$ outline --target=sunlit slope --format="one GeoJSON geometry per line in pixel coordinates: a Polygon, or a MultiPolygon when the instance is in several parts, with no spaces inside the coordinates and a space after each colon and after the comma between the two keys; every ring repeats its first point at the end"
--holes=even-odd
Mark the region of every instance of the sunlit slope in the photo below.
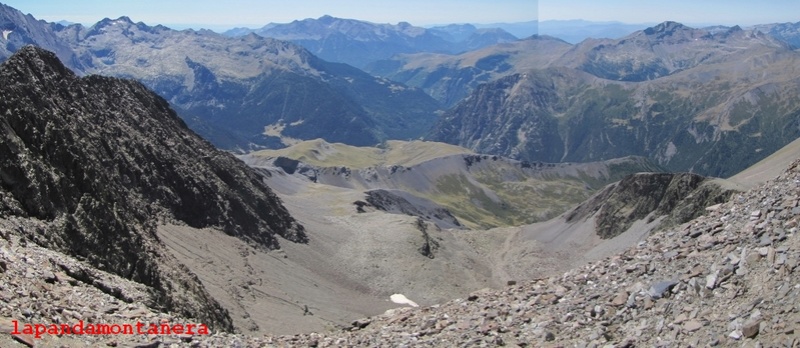
{"type": "Polygon", "coordinates": [[[638,156],[591,163],[535,163],[523,162],[497,156],[479,155],[455,146],[432,142],[388,142],[385,149],[331,144],[316,140],[298,144],[282,150],[256,152],[241,158],[253,166],[279,167],[283,174],[301,176],[317,183],[363,191],[379,189],[398,190],[429,201],[448,210],[465,226],[471,228],[484,228],[521,225],[552,218],[584,200],[605,185],[631,173],[646,171],[660,171],[658,167],[638,156]]]}
{"type": "Polygon", "coordinates": [[[283,149],[273,150],[264,150],[253,152],[253,156],[263,158],[272,158],[280,156],[298,160],[313,166],[328,167],[345,167],[353,169],[360,169],[369,167],[398,165],[403,166],[412,166],[439,157],[456,154],[472,154],[470,150],[457,146],[443,143],[422,141],[386,141],[382,147],[360,147],[337,143],[329,143],[321,139],[305,141],[283,149]]]}
{"type": "Polygon", "coordinates": [[[749,189],[761,184],[768,180],[773,178],[784,172],[789,166],[794,159],[800,158],[800,137],[769,156],[728,179],[749,189]]]}

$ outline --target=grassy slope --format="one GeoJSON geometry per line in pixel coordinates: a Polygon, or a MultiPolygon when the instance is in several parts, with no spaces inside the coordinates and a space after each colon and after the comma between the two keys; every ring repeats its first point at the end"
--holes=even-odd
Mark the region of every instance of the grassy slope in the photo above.
{"type": "Polygon", "coordinates": [[[800,137],[766,158],[731,177],[727,179],[745,187],[749,189],[777,176],[785,171],[794,159],[800,158],[800,137]]]}
{"type": "Polygon", "coordinates": [[[295,159],[314,166],[325,167],[333,167],[340,166],[357,169],[380,166],[412,166],[434,158],[457,154],[468,154],[472,151],[453,145],[422,141],[386,141],[382,147],[359,147],[338,143],[331,144],[319,139],[299,143],[284,149],[274,150],[263,150],[252,153],[254,156],[265,157],[276,157],[281,156],[295,159]]]}
{"type": "Polygon", "coordinates": [[[317,177],[318,182],[366,190],[379,188],[403,190],[416,196],[428,199],[450,210],[462,224],[470,228],[489,228],[501,226],[516,226],[545,220],[554,217],[587,198],[605,185],[631,173],[643,171],[661,171],[658,167],[640,159],[632,158],[581,164],[551,164],[518,162],[495,156],[473,155],[463,148],[441,143],[416,141],[412,142],[392,141],[386,143],[384,148],[356,147],[340,144],[330,144],[320,140],[301,142],[286,149],[258,151],[251,155],[262,158],[282,156],[298,160],[319,168],[348,167],[347,174],[339,170],[321,170],[317,177]],[[405,170],[391,170],[401,167],[405,170]]]}

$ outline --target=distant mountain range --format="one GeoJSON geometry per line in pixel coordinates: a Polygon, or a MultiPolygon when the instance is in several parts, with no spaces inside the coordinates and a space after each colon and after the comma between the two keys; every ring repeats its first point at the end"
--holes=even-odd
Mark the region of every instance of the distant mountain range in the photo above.
{"type": "Polygon", "coordinates": [[[116,19],[105,19],[88,28],[80,25],[63,26],[36,20],[4,5],[0,10],[0,22],[8,39],[0,52],[0,59],[7,57],[24,44],[33,43],[54,51],[67,66],[81,74],[100,74],[138,79],[170,102],[192,128],[219,147],[239,151],[269,147],[281,147],[292,139],[323,139],[360,145],[374,145],[386,139],[412,139],[423,135],[436,120],[440,105],[422,91],[370,75],[351,66],[323,61],[298,45],[253,35],[231,38],[209,31],[177,31],[161,26],[152,27],[123,17],[116,19]]]}
{"type": "Polygon", "coordinates": [[[405,54],[372,63],[364,68],[367,72],[422,89],[447,107],[451,107],[465,98],[469,92],[480,84],[496,80],[502,77],[517,73],[521,73],[553,64],[573,46],[568,43],[552,37],[536,35],[528,38],[508,43],[491,46],[457,55],[429,53],[405,54]]]}
{"type": "Polygon", "coordinates": [[[499,154],[525,160],[560,161],[591,161],[629,155],[643,155],[674,171],[689,171],[724,177],[735,173],[800,136],[800,101],[795,97],[800,90],[800,72],[793,68],[800,64],[800,56],[789,44],[762,32],[735,27],[715,32],[687,27],[673,22],[666,22],[619,39],[587,40],[570,48],[560,57],[529,72],[513,74],[479,86],[466,98],[446,113],[428,138],[464,146],[477,152],[499,154]]]}
{"type": "Polygon", "coordinates": [[[389,58],[397,54],[425,52],[448,53],[459,53],[499,43],[515,41],[517,37],[499,28],[487,28],[479,29],[471,24],[441,26],[427,29],[413,26],[405,21],[396,25],[388,24],[377,24],[364,21],[323,16],[317,19],[298,20],[287,24],[269,24],[259,29],[235,28],[223,34],[235,37],[253,33],[265,37],[289,41],[304,47],[314,54],[328,61],[345,63],[361,68],[374,61],[389,58]]]}
{"type": "Polygon", "coordinates": [[[540,35],[546,35],[556,37],[570,43],[575,44],[590,38],[610,38],[614,39],[624,37],[634,32],[658,24],[652,23],[633,24],[617,22],[600,22],[580,20],[546,20],[537,22],[537,33],[540,35]]]}
{"type": "Polygon", "coordinates": [[[798,102],[792,97],[798,89],[797,51],[800,24],[771,24],[744,29],[737,27],[692,28],[668,21],[619,38],[591,38],[575,44],[541,34],[517,40],[505,31],[462,24],[423,29],[406,23],[384,25],[327,16],[279,25],[268,25],[258,31],[298,43],[263,37],[252,32],[232,38],[206,30],[177,30],[137,23],[126,17],[103,20],[90,27],[46,23],[4,5],[0,8],[0,21],[3,31],[0,59],[31,42],[55,52],[66,65],[80,74],[99,74],[137,79],[169,101],[191,128],[221,148],[241,152],[265,148],[280,148],[303,140],[318,139],[369,147],[391,139],[426,139],[452,143],[474,151],[529,161],[598,161],[632,155],[643,156],[671,170],[728,176],[798,137],[798,102]],[[342,60],[364,59],[347,64],[324,61],[314,53],[342,60]],[[365,72],[352,65],[363,65],[365,72]]]}

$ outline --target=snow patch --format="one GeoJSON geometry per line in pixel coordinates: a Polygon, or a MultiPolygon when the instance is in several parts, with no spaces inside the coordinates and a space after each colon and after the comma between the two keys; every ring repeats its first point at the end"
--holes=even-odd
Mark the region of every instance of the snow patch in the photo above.
{"type": "Polygon", "coordinates": [[[393,84],[389,87],[392,93],[396,93],[401,92],[406,90],[408,89],[404,87],[406,86],[393,84]]]}
{"type": "Polygon", "coordinates": [[[669,142],[665,151],[664,155],[666,159],[666,162],[669,162],[674,155],[678,153],[677,148],[673,142],[669,142]]]}
{"type": "Polygon", "coordinates": [[[407,298],[402,294],[394,294],[390,296],[391,301],[398,304],[405,304],[409,305],[413,307],[418,307],[418,304],[413,301],[412,301],[407,298]]]}
{"type": "Polygon", "coordinates": [[[11,30],[4,30],[2,31],[2,35],[4,39],[4,40],[8,40],[8,36],[14,31],[11,30]]]}

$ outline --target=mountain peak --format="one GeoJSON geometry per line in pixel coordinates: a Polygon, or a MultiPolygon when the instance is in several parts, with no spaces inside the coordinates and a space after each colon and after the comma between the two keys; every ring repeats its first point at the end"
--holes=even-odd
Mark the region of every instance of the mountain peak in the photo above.
{"type": "Polygon", "coordinates": [[[323,24],[327,24],[325,25],[331,24],[339,20],[338,18],[328,15],[323,15],[317,19],[317,21],[323,24]]]}
{"type": "Polygon", "coordinates": [[[59,77],[60,79],[66,77],[75,77],[74,73],[63,65],[63,64],[54,53],[33,45],[27,45],[20,49],[2,64],[3,72],[16,75],[27,80],[32,76],[39,78],[46,77],[59,77]]]}
{"type": "Polygon", "coordinates": [[[117,22],[122,22],[131,24],[135,24],[134,23],[128,16],[121,16],[114,21],[117,22]]]}
{"type": "Polygon", "coordinates": [[[681,30],[691,29],[691,28],[680,23],[672,21],[666,21],[653,27],[648,28],[644,30],[645,34],[649,35],[660,34],[669,34],[681,30]]]}
{"type": "Polygon", "coordinates": [[[121,16],[116,19],[106,18],[103,19],[96,24],[97,27],[103,27],[116,24],[126,24],[131,25],[135,24],[129,17],[125,16],[121,16]]]}
{"type": "Polygon", "coordinates": [[[36,60],[46,60],[51,58],[56,59],[55,55],[51,52],[38,47],[34,45],[26,45],[17,51],[8,61],[11,61],[15,59],[36,60]]]}

